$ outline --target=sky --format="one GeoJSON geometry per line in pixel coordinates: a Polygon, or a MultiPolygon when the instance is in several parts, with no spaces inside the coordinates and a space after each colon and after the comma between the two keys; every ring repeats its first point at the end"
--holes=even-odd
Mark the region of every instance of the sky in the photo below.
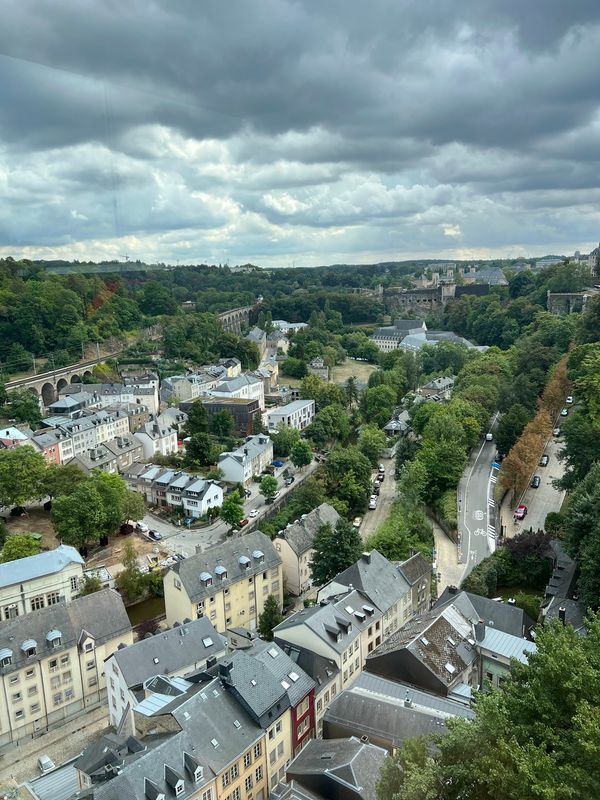
{"type": "Polygon", "coordinates": [[[149,262],[257,264],[263,266],[302,266],[426,258],[475,259],[588,251],[600,241],[600,1],[591,0],[252,0],[3,0],[0,30],[0,256],[90,260],[131,258],[149,262]]]}

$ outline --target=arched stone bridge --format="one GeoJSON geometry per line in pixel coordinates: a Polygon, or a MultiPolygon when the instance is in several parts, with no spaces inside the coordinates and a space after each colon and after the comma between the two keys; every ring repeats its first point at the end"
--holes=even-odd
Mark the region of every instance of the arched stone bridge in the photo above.
{"type": "Polygon", "coordinates": [[[240,307],[221,313],[218,316],[225,331],[233,333],[240,334],[243,327],[249,326],[250,322],[250,313],[256,308],[256,304],[251,306],[240,307]]]}

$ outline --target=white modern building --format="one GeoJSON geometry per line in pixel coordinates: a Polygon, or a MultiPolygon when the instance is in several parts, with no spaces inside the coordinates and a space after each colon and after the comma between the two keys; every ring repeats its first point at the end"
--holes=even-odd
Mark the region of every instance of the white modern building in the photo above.
{"type": "Polygon", "coordinates": [[[142,444],[144,452],[144,458],[150,460],[156,455],[160,455],[165,456],[177,453],[178,446],[177,431],[168,426],[162,425],[156,420],[147,423],[133,434],[142,444]]]}
{"type": "Polygon", "coordinates": [[[315,403],[313,399],[307,400],[297,400],[267,413],[266,418],[267,426],[269,431],[276,431],[280,426],[302,430],[313,422],[315,415],[315,403]]]}

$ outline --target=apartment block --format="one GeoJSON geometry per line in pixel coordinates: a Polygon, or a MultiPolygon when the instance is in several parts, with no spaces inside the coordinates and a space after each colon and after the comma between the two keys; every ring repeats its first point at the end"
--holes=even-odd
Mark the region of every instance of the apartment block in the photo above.
{"type": "Polygon", "coordinates": [[[314,400],[297,400],[267,413],[266,417],[268,430],[276,432],[281,427],[293,428],[300,431],[310,425],[314,419],[315,413],[315,404],[314,400]]]}

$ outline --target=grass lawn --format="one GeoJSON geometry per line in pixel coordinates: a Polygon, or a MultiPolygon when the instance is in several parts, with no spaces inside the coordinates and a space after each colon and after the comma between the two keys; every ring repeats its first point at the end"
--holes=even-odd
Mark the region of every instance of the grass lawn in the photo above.
{"type": "Polygon", "coordinates": [[[376,366],[365,362],[356,361],[352,359],[346,359],[345,363],[333,367],[332,372],[332,381],[338,384],[344,384],[349,377],[356,377],[362,383],[367,384],[370,375],[378,368],[376,366]]]}

